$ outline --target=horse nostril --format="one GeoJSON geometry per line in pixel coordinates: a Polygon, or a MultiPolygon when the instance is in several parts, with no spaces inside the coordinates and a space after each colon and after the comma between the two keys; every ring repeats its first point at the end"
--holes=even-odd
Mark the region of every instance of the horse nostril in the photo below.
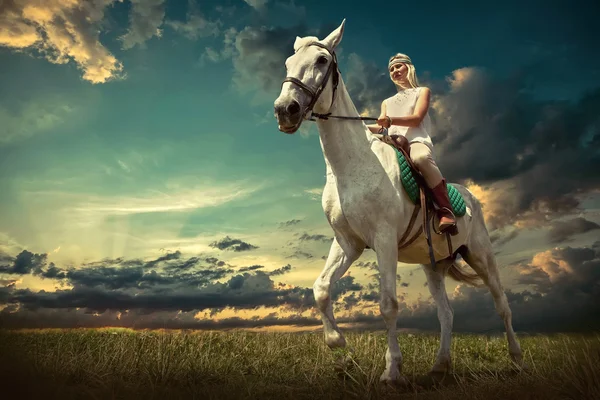
{"type": "Polygon", "coordinates": [[[290,115],[294,115],[300,112],[300,106],[299,103],[297,101],[292,101],[287,107],[287,111],[290,115]]]}
{"type": "Polygon", "coordinates": [[[280,104],[278,104],[274,106],[274,112],[276,115],[280,115],[284,110],[284,107],[280,104]]]}

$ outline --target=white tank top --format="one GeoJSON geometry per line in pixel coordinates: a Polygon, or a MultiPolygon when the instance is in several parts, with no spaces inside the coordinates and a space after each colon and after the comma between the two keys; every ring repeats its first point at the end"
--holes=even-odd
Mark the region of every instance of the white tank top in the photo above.
{"type": "MultiPolygon", "coordinates": [[[[412,115],[413,113],[422,88],[419,87],[402,90],[395,95],[385,100],[387,115],[391,117],[402,117],[412,115]]],[[[428,111],[421,123],[418,127],[411,127],[392,125],[387,132],[391,135],[393,134],[405,136],[410,143],[419,142],[429,145],[433,149],[433,144],[430,136],[431,128],[431,120],[428,111]]]]}

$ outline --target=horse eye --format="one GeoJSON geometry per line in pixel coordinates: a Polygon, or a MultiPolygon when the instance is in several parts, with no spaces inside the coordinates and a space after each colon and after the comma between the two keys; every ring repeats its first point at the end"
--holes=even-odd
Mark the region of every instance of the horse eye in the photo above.
{"type": "Polygon", "coordinates": [[[327,57],[323,56],[321,56],[317,59],[317,63],[320,64],[326,64],[328,60],[327,57]]]}

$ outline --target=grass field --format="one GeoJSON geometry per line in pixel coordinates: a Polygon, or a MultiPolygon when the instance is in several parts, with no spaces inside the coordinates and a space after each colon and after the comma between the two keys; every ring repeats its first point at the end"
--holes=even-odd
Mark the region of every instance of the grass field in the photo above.
{"type": "Polygon", "coordinates": [[[600,335],[561,335],[520,337],[529,371],[519,373],[510,365],[505,338],[454,334],[452,353],[455,373],[444,377],[428,376],[438,347],[438,336],[433,334],[399,335],[404,358],[404,372],[415,385],[408,388],[392,388],[380,385],[378,381],[384,367],[385,337],[383,332],[365,333],[347,332],[347,341],[355,350],[351,367],[340,371],[335,368],[335,354],[327,348],[320,333],[255,333],[239,331],[221,332],[139,331],[116,329],[88,330],[0,331],[0,374],[4,394],[10,389],[16,398],[105,399],[109,398],[186,399],[276,398],[289,399],[304,398],[361,399],[384,398],[429,399],[600,399],[600,335]]]}

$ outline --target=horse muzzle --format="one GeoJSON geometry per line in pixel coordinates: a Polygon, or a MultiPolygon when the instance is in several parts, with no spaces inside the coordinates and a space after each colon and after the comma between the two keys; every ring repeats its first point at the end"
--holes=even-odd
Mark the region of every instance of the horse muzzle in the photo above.
{"type": "Polygon", "coordinates": [[[304,113],[303,114],[301,105],[295,100],[279,101],[279,100],[275,102],[274,109],[274,113],[278,123],[278,129],[282,132],[289,134],[295,133],[299,128],[302,122],[304,113]]]}

